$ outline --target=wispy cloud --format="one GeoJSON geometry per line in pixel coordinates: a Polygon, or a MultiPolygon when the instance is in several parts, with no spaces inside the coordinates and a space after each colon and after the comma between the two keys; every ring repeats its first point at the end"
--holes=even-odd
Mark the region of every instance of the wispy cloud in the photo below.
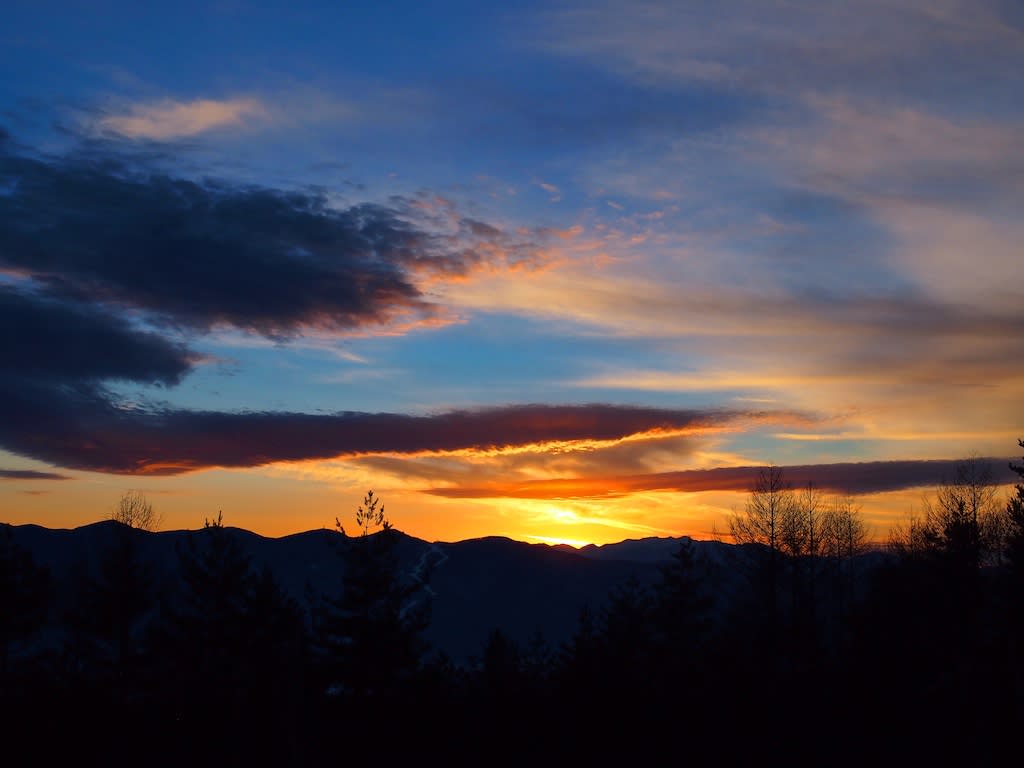
{"type": "Polygon", "coordinates": [[[138,139],[170,140],[191,137],[214,130],[243,125],[248,121],[255,121],[267,119],[269,112],[260,100],[253,98],[236,98],[224,100],[200,99],[185,102],[168,99],[155,102],[136,104],[119,114],[108,115],[99,121],[100,127],[129,138],[138,139]]]}
{"type": "Polygon", "coordinates": [[[994,72],[1008,82],[1009,72],[999,70],[1006,61],[999,53],[1022,50],[1024,35],[1006,5],[994,0],[936,3],[929,0],[801,0],[784,3],[766,3],[755,0],[733,0],[683,3],[649,0],[638,2],[571,3],[549,12],[533,32],[535,41],[555,53],[587,58],[646,82],[674,85],[684,82],[712,82],[776,93],[838,87],[859,88],[888,74],[890,88],[919,87],[942,76],[926,66],[941,58],[965,73],[994,72]]]}
{"type": "Polygon", "coordinates": [[[892,106],[878,99],[832,97],[817,97],[809,101],[818,118],[802,126],[789,126],[766,130],[757,137],[776,152],[765,156],[802,171],[803,181],[819,191],[855,200],[873,195],[911,200],[969,204],[979,210],[998,203],[1008,194],[1015,197],[1024,193],[1024,115],[974,115],[935,107],[892,106]]]}
{"type": "Polygon", "coordinates": [[[593,187],[644,200],[665,193],[688,204],[674,223],[704,263],[715,265],[724,285],[751,273],[778,285],[779,277],[842,294],[858,283],[907,286],[934,300],[1011,308],[1022,300],[1014,250],[1022,235],[1017,212],[1024,203],[1024,120],[1015,75],[1024,65],[1024,32],[1019,14],[998,0],[944,2],[873,0],[771,3],[742,0],[682,3],[652,1],[637,3],[566,4],[548,14],[537,38],[550,54],[582,58],[595,67],[624,74],[640,89],[709,87],[723,100],[742,94],[758,106],[722,129],[695,135],[650,132],[635,138],[631,146],[594,154],[581,164],[579,175],[593,187]],[[737,232],[712,242],[719,218],[732,225],[766,216],[779,222],[799,229],[774,239],[737,232]]]}
{"type": "Polygon", "coordinates": [[[69,480],[69,476],[51,472],[31,470],[16,470],[0,469],[0,480],[69,480]]]}
{"type": "Polygon", "coordinates": [[[562,199],[562,194],[560,190],[556,185],[542,181],[535,181],[536,185],[549,195],[549,202],[560,202],[562,199]]]}

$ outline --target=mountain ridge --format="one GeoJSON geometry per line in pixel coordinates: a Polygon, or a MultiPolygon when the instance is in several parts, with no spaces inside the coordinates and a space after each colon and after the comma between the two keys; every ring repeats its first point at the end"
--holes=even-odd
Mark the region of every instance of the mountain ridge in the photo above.
{"type": "MultiPolygon", "coordinates": [[[[576,549],[554,544],[524,542],[502,536],[479,537],[453,542],[430,542],[398,531],[395,552],[401,574],[428,584],[432,618],[424,639],[455,661],[467,661],[478,654],[487,636],[496,628],[523,645],[541,635],[553,649],[572,638],[582,609],[600,610],[613,590],[633,578],[642,588],[656,584],[664,567],[684,542],[690,543],[697,581],[728,603],[743,581],[743,558],[749,547],[682,537],[650,537],[576,549]]],[[[284,591],[310,615],[317,600],[339,595],[344,579],[346,545],[354,538],[324,527],[278,537],[267,537],[242,528],[224,527],[224,531],[235,540],[249,558],[255,572],[268,568],[284,591]]],[[[109,519],[71,529],[51,529],[35,524],[9,525],[14,541],[30,552],[37,563],[50,569],[63,606],[72,606],[83,577],[96,573],[101,559],[126,528],[109,519]]],[[[202,534],[203,529],[149,532],[128,528],[141,560],[163,590],[173,592],[178,575],[179,553],[190,539],[202,534]]]]}
{"type": "MultiPolygon", "coordinates": [[[[607,545],[593,552],[567,551],[556,545],[524,542],[501,536],[480,537],[451,542],[430,542],[396,530],[398,563],[403,572],[427,576],[432,602],[432,620],[425,639],[454,659],[465,660],[477,653],[490,630],[499,629],[522,643],[540,632],[554,646],[570,638],[582,606],[597,609],[615,586],[634,575],[642,584],[653,584],[659,573],[657,562],[649,558],[635,562],[610,555],[616,545],[607,545]]],[[[352,538],[325,527],[272,538],[241,528],[226,526],[224,530],[240,544],[256,572],[267,566],[286,593],[308,609],[313,599],[337,594],[344,579],[344,542],[352,538]]],[[[70,601],[82,574],[94,572],[104,551],[113,544],[121,524],[107,519],[74,528],[51,529],[37,524],[9,525],[14,541],[29,551],[38,564],[48,567],[65,602],[70,601]]],[[[154,573],[158,583],[175,578],[179,547],[204,529],[186,529],[151,532],[130,529],[140,557],[154,573]]]]}

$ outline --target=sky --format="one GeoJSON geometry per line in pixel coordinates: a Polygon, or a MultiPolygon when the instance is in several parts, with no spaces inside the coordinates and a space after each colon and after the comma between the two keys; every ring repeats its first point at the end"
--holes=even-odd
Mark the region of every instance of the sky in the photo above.
{"type": "Polygon", "coordinates": [[[996,480],[1008,482],[1024,429],[1024,9],[1017,0],[718,0],[714,2],[174,2],[12,2],[5,3],[0,37],[0,520],[68,528],[105,518],[129,488],[144,492],[169,528],[195,528],[222,510],[226,523],[274,536],[350,522],[367,489],[375,490],[396,528],[433,541],[500,535],[533,542],[600,543],[647,536],[714,536],[743,505],[757,467],[777,464],[792,483],[855,495],[875,537],[917,509],[964,457],[992,457],[996,480]]]}

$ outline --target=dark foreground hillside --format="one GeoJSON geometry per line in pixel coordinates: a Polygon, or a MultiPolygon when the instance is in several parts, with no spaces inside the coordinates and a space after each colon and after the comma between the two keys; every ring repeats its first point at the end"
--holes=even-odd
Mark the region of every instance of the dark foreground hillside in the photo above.
{"type": "Polygon", "coordinates": [[[109,522],[69,531],[5,526],[0,533],[4,750],[14,764],[53,762],[73,750],[75,759],[113,764],[342,765],[364,754],[384,763],[460,758],[491,762],[520,759],[549,763],[651,758],[700,763],[842,764],[927,762],[982,765],[1024,758],[1018,735],[1024,720],[1024,580],[1012,550],[996,563],[971,560],[954,543],[856,557],[782,558],[765,547],[676,540],[645,540],[574,552],[494,538],[435,545],[389,530],[357,538],[320,530],[274,540],[214,523],[199,531],[147,533],[109,522]]]}

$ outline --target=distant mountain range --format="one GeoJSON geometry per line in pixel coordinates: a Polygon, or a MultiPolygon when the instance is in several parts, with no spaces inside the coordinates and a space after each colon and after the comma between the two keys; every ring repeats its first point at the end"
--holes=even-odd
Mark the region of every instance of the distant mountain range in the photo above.
{"type": "MultiPolygon", "coordinates": [[[[540,635],[553,650],[572,636],[582,606],[598,612],[612,589],[634,576],[643,586],[657,582],[661,568],[687,538],[647,538],[578,549],[562,545],[530,544],[496,536],[449,543],[433,543],[399,533],[397,549],[400,567],[406,575],[424,574],[431,602],[431,623],[425,639],[456,661],[466,661],[479,652],[488,634],[497,628],[524,646],[540,635]]],[[[342,534],[325,528],[278,538],[267,538],[239,528],[226,528],[251,558],[255,569],[269,568],[283,588],[304,607],[318,595],[338,593],[343,573],[342,534]]],[[[58,600],[70,601],[76,581],[95,569],[102,554],[113,544],[118,524],[106,521],[70,530],[45,528],[35,525],[12,526],[15,541],[31,552],[37,563],[50,568],[58,600]]],[[[150,566],[158,582],[175,575],[179,548],[193,531],[148,532],[134,531],[141,559],[150,566]]],[[[715,541],[694,541],[697,567],[715,575],[715,590],[727,590],[739,577],[734,566],[740,547],[715,541]]]]}

